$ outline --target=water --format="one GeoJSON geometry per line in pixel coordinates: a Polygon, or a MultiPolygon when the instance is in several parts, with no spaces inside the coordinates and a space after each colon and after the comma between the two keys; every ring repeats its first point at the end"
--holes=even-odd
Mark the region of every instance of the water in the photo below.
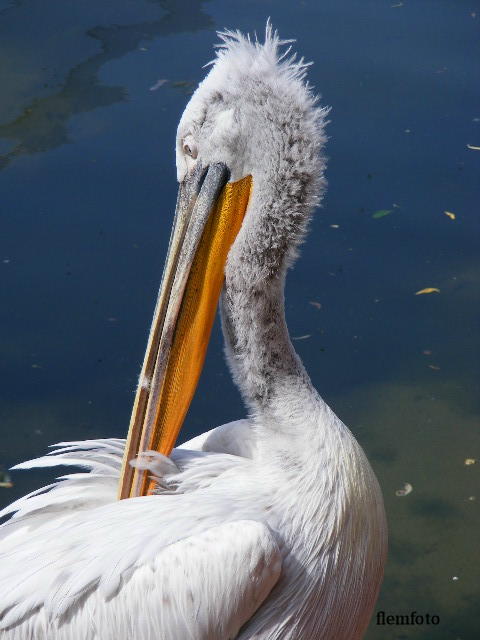
{"type": "MultiPolygon", "coordinates": [[[[480,9],[467,2],[325,1],[273,2],[73,1],[0,1],[2,99],[0,103],[1,231],[0,235],[2,371],[0,464],[6,467],[44,452],[48,444],[62,440],[124,435],[126,429],[166,248],[176,190],[173,152],[175,127],[193,86],[203,77],[202,65],[211,59],[216,29],[226,26],[262,33],[268,15],[284,37],[296,37],[301,53],[315,62],[309,77],[332,109],[329,129],[329,188],[324,208],[316,216],[300,261],[290,274],[287,287],[288,323],[296,345],[318,389],[357,436],[372,462],[384,492],[390,527],[390,556],[378,609],[397,615],[414,611],[440,616],[440,625],[383,627],[371,622],[368,640],[412,638],[448,640],[477,638],[479,622],[478,603],[479,462],[466,466],[465,458],[480,459],[478,431],[478,316],[479,304],[478,217],[480,152],[466,148],[480,145],[480,111],[478,74],[480,9]],[[409,482],[414,490],[403,498],[394,493],[409,482]],[[439,287],[440,293],[413,295],[424,287],[439,287]],[[371,217],[378,210],[392,211],[383,217],[371,217]],[[443,211],[456,213],[453,221],[443,211]]],[[[223,361],[221,338],[216,326],[200,386],[185,427],[186,437],[245,414],[223,361]]],[[[49,473],[14,473],[14,488],[0,488],[0,506],[48,481],[49,473]]]]}

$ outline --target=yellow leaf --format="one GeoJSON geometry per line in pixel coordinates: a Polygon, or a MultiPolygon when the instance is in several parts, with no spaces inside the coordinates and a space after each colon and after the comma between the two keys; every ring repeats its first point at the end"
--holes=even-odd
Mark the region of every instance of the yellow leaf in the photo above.
{"type": "Polygon", "coordinates": [[[468,466],[475,464],[476,460],[473,458],[466,458],[464,462],[465,465],[468,466]]]}
{"type": "Polygon", "coordinates": [[[0,469],[0,488],[10,488],[14,487],[9,476],[7,472],[5,472],[0,469]]]}
{"type": "Polygon", "coordinates": [[[467,148],[472,149],[470,150],[475,150],[480,151],[480,146],[476,146],[468,144],[467,143],[467,148]]]}
{"type": "Polygon", "coordinates": [[[440,289],[432,287],[427,287],[416,292],[415,295],[427,294],[432,293],[440,293],[440,289]]]}
{"type": "Polygon", "coordinates": [[[455,214],[449,211],[444,211],[444,214],[448,216],[451,220],[455,220],[456,216],[455,214]]]}

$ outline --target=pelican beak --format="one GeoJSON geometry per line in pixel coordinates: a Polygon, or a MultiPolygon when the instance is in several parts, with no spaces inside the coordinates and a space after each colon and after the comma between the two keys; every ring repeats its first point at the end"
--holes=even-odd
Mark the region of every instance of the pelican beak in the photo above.
{"type": "Polygon", "coordinates": [[[241,226],[248,203],[252,181],[250,175],[234,183],[228,182],[229,172],[224,164],[218,163],[204,169],[199,165],[180,185],[173,227],[169,247],[130,423],[119,487],[119,499],[144,495],[151,492],[153,485],[146,472],[132,467],[129,463],[141,452],[153,450],[169,456],[174,445],[194,394],[203,365],[224,277],[224,269],[229,250],[241,226]]]}

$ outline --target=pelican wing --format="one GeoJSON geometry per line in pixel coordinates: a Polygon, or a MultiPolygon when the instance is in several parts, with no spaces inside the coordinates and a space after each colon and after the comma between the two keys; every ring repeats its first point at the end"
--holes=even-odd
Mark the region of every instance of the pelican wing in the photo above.
{"type": "Polygon", "coordinates": [[[154,638],[164,640],[233,638],[266,597],[278,579],[281,566],[281,557],[274,534],[267,526],[255,519],[255,509],[249,506],[240,513],[234,513],[222,495],[211,495],[210,479],[233,470],[248,475],[249,460],[234,455],[181,449],[176,457],[178,466],[165,458],[171,479],[177,473],[184,479],[177,482],[177,491],[188,486],[189,492],[115,501],[115,494],[124,441],[96,441],[64,443],[50,455],[22,464],[22,468],[71,464],[89,469],[90,473],[70,474],[57,483],[23,498],[6,509],[2,515],[15,512],[12,518],[0,527],[0,640],[113,640],[154,638]]]}
{"type": "MultiPolygon", "coordinates": [[[[57,526],[60,520],[67,521],[79,511],[90,510],[116,501],[125,444],[125,439],[114,438],[64,442],[51,446],[53,450],[46,455],[16,465],[13,470],[27,470],[35,468],[48,468],[61,466],[80,467],[85,469],[84,473],[74,473],[57,478],[58,481],[28,494],[15,501],[0,511],[0,519],[13,514],[9,522],[0,528],[1,549],[5,550],[5,539],[17,536],[13,544],[18,545],[18,534],[26,535],[42,527],[57,526]]],[[[172,459],[182,467],[187,466],[196,460],[195,452],[203,451],[230,454],[250,459],[253,446],[251,424],[250,420],[239,420],[212,429],[184,443],[172,452],[172,459]]],[[[201,466],[195,477],[188,477],[190,490],[203,483],[204,479],[201,474],[204,470],[201,466]]]]}
{"type": "MultiPolygon", "coordinates": [[[[252,521],[237,521],[217,526],[172,544],[155,555],[153,559],[123,573],[120,582],[117,575],[99,575],[98,567],[102,566],[102,557],[79,547],[72,547],[60,557],[49,557],[26,576],[21,569],[13,588],[8,584],[2,583],[2,617],[0,636],[3,640],[64,640],[78,638],[93,640],[117,640],[157,638],[164,640],[195,639],[223,640],[235,637],[241,627],[255,612],[277,581],[280,570],[280,554],[273,536],[265,525],[252,521]]],[[[124,554],[132,552],[128,549],[117,549],[120,563],[124,554]]]]}
{"type": "Polygon", "coordinates": [[[29,534],[43,526],[58,526],[60,519],[64,522],[72,518],[78,512],[92,509],[115,501],[125,444],[125,439],[98,439],[81,441],[62,442],[52,446],[53,450],[44,456],[18,464],[12,469],[19,470],[65,466],[81,467],[86,471],[82,473],[74,473],[57,478],[58,482],[45,486],[18,499],[0,511],[0,519],[11,514],[10,520],[0,527],[0,550],[4,552],[6,540],[15,537],[14,544],[18,545],[18,536],[29,534]]]}

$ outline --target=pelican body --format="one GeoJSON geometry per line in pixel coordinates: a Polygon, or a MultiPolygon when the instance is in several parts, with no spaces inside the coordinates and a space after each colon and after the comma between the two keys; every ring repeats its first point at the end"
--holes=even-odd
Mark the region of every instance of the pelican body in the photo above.
{"type": "Polygon", "coordinates": [[[176,152],[180,189],[172,236],[127,440],[115,439],[62,443],[46,456],[16,466],[22,468],[71,465],[84,468],[11,504],[0,515],[12,515],[0,528],[0,640],[355,640],[363,637],[377,599],[385,564],[387,531],[381,490],[363,451],[351,433],[317,393],[291,343],[285,321],[283,296],[285,277],[325,188],[324,127],[327,109],[320,108],[305,80],[306,64],[279,52],[283,43],[268,25],[263,45],[237,33],[224,33],[210,72],[190,100],[178,126],[176,152]],[[211,430],[172,450],[200,373],[219,295],[226,359],[248,410],[248,417],[211,430]]]}

